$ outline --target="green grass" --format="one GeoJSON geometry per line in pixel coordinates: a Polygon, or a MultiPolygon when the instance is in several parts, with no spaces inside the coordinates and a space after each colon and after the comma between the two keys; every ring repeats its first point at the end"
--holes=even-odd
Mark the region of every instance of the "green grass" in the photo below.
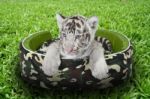
{"type": "Polygon", "coordinates": [[[1,0],[0,3],[0,99],[54,99],[52,98],[61,99],[122,99],[150,99],[150,5],[150,0],[90,0],[64,0],[66,1],[58,0],[53,1],[47,0],[1,0]],[[100,21],[99,25],[99,29],[105,29],[117,31],[126,34],[131,40],[134,46],[133,69],[133,75],[130,80],[126,83],[118,87],[101,91],[97,91],[75,92],[72,93],[68,92],[54,92],[50,90],[44,90],[33,88],[24,83],[20,78],[18,69],[19,65],[19,60],[18,56],[19,50],[19,42],[25,37],[30,34],[34,32],[46,30],[50,31],[52,33],[53,37],[57,37],[58,33],[58,28],[56,23],[55,14],[59,12],[67,16],[72,15],[79,14],[90,17],[90,16],[94,15],[98,16],[100,21]]]}

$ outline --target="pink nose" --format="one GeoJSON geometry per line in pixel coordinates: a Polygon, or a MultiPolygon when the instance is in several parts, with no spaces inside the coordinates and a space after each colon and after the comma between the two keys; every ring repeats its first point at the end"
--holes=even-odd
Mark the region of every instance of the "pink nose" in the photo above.
{"type": "Polygon", "coordinates": [[[68,53],[72,52],[73,50],[73,48],[67,48],[64,50],[68,53]]]}

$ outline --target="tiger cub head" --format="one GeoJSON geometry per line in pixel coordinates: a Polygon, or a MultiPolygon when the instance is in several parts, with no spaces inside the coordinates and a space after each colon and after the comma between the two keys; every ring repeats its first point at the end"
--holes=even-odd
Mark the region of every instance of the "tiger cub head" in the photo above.
{"type": "Polygon", "coordinates": [[[81,53],[86,50],[94,39],[96,31],[98,27],[98,18],[95,16],[92,17],[87,19],[88,18],[86,18],[82,16],[76,16],[66,17],[59,14],[56,15],[57,23],[59,28],[60,34],[60,39],[61,49],[63,53],[63,54],[70,55],[78,55],[76,54],[81,53]]]}

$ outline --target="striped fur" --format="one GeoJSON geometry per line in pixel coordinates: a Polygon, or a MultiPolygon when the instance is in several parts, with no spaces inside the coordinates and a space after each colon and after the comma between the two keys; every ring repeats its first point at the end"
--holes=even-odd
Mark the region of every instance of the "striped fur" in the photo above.
{"type": "Polygon", "coordinates": [[[57,15],[57,20],[60,33],[60,42],[62,46],[61,47],[62,50],[61,51],[62,56],[68,56],[66,55],[72,56],[76,56],[80,57],[90,45],[94,39],[96,30],[97,30],[98,22],[98,21],[97,17],[92,17],[89,19],[86,18],[82,16],[78,16],[66,17],[59,15],[57,15]]]}
{"type": "Polygon", "coordinates": [[[81,16],[75,16],[66,18],[60,15],[58,15],[56,16],[58,25],[60,32],[60,40],[57,41],[51,44],[50,45],[47,50],[47,52],[44,59],[42,69],[47,75],[52,75],[58,72],[59,71],[58,69],[60,65],[61,61],[61,59],[59,58],[66,59],[74,59],[74,60],[78,59],[82,59],[88,56],[89,56],[89,66],[91,67],[86,67],[90,69],[93,76],[98,79],[102,79],[108,77],[108,67],[105,60],[104,55],[104,50],[101,44],[98,42],[94,40],[96,31],[98,26],[98,18],[96,17],[92,17],[88,19],[85,18],[81,16]]]}
{"type": "Polygon", "coordinates": [[[99,37],[95,37],[95,40],[101,43],[103,47],[105,49],[104,53],[105,51],[105,54],[109,54],[112,53],[112,47],[111,43],[107,38],[98,36],[99,37]]]}

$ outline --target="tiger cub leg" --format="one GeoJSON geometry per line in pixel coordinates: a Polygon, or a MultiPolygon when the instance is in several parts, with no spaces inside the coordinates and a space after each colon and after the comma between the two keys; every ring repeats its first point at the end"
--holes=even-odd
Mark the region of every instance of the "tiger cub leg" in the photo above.
{"type": "Polygon", "coordinates": [[[59,67],[61,62],[60,58],[59,43],[60,42],[55,42],[51,44],[49,45],[51,46],[49,46],[46,54],[42,65],[43,65],[41,69],[43,70],[45,74],[50,76],[53,75],[58,72],[58,67],[59,67]]]}
{"type": "Polygon", "coordinates": [[[97,42],[95,42],[95,44],[93,48],[94,48],[90,56],[90,61],[89,62],[91,71],[93,76],[98,79],[102,79],[108,77],[108,68],[107,64],[105,60],[104,54],[104,50],[101,44],[97,42]]]}

